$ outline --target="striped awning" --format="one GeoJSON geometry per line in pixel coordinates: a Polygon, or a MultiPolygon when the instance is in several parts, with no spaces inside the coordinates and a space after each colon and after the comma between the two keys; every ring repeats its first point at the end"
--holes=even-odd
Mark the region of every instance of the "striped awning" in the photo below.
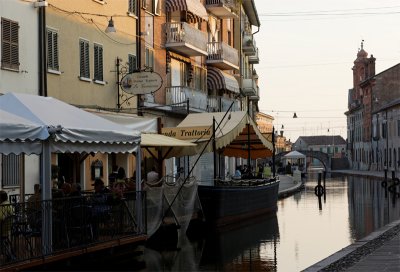
{"type": "Polygon", "coordinates": [[[220,89],[226,90],[237,93],[239,93],[239,86],[238,82],[234,76],[224,72],[221,70],[217,68],[212,67],[208,67],[207,70],[207,85],[208,89],[213,90],[222,90],[220,89]]]}
{"type": "Polygon", "coordinates": [[[193,21],[198,21],[203,20],[208,21],[208,14],[204,5],[198,0],[166,0],[166,11],[168,12],[181,11],[187,11],[188,13],[189,18],[193,21]]]}

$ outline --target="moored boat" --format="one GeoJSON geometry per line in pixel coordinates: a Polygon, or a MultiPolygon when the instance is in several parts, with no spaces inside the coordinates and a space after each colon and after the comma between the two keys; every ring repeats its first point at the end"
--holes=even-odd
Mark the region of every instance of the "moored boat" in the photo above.
{"type": "Polygon", "coordinates": [[[252,179],[236,181],[232,181],[227,184],[223,184],[212,186],[199,186],[198,191],[199,197],[202,205],[203,213],[207,223],[214,226],[220,227],[238,222],[265,214],[277,211],[277,204],[279,184],[279,180],[275,178],[270,179],[252,179]]]}

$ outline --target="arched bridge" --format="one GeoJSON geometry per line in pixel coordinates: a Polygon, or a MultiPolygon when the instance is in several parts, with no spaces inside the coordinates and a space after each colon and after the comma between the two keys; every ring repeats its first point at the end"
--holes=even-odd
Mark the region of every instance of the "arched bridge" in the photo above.
{"type": "MultiPolygon", "coordinates": [[[[325,171],[330,172],[331,170],[331,160],[328,154],[325,153],[320,151],[300,150],[296,150],[299,152],[303,154],[308,158],[315,158],[319,160],[324,165],[325,171]]],[[[292,151],[287,151],[277,154],[275,158],[276,160],[277,161],[281,161],[282,157],[292,151]]]]}

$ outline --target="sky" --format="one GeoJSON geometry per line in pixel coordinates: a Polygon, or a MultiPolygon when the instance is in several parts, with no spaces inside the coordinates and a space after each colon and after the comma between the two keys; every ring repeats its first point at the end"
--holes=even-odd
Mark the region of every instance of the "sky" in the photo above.
{"type": "Polygon", "coordinates": [[[352,76],[352,68],[363,39],[364,41],[364,50],[376,58],[376,74],[400,63],[400,1],[394,0],[255,0],[256,6],[261,23],[260,31],[254,36],[259,49],[260,63],[254,66],[259,76],[260,97],[259,106],[260,111],[273,116],[275,129],[280,131],[283,125],[284,135],[294,143],[299,136],[330,135],[340,135],[345,139],[347,138],[346,117],[348,90],[353,87],[352,76]],[[295,111],[298,118],[293,118],[295,111]]]}

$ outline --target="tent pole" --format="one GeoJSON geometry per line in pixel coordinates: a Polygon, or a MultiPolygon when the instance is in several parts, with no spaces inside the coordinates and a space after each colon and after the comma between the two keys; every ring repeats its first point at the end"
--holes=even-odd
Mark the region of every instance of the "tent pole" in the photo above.
{"type": "Polygon", "coordinates": [[[251,171],[251,156],[250,141],[250,124],[247,124],[247,130],[248,136],[247,134],[248,138],[247,136],[248,146],[248,168],[250,173],[251,171]]]}
{"type": "Polygon", "coordinates": [[[275,146],[275,129],[273,126],[272,135],[272,142],[273,146],[272,159],[272,169],[273,177],[277,176],[276,175],[275,160],[275,151],[276,153],[275,146]]]}
{"type": "Polygon", "coordinates": [[[41,193],[42,201],[42,252],[45,256],[52,252],[52,201],[51,167],[51,156],[50,141],[45,139],[42,144],[41,167],[41,183],[42,195],[41,193]]]}
{"type": "Polygon", "coordinates": [[[217,177],[217,162],[216,145],[216,133],[215,122],[215,118],[213,115],[213,127],[212,125],[213,133],[213,152],[214,158],[214,184],[215,186],[215,181],[217,177]]]}
{"type": "Polygon", "coordinates": [[[137,148],[136,155],[136,195],[137,193],[136,200],[136,220],[138,228],[138,232],[141,232],[143,227],[142,216],[143,206],[142,208],[143,203],[142,199],[141,176],[141,148],[139,143],[137,148]]]}

